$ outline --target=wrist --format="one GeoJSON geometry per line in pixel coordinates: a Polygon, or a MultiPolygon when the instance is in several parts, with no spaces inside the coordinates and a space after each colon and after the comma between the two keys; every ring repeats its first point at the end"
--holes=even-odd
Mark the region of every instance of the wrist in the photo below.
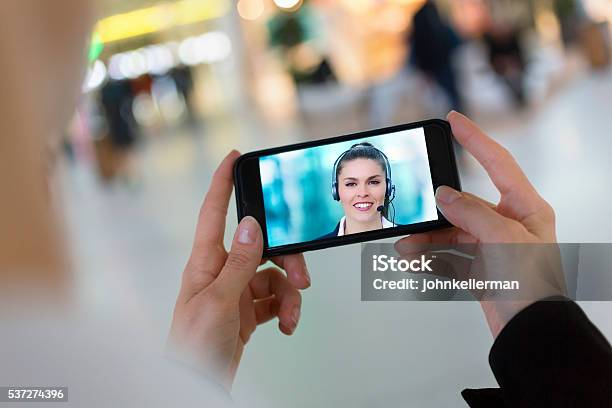
{"type": "Polygon", "coordinates": [[[169,360],[171,360],[188,369],[199,374],[210,382],[215,384],[224,389],[227,393],[231,392],[233,381],[233,376],[227,374],[229,370],[222,358],[211,353],[204,353],[197,351],[197,347],[192,347],[181,345],[169,338],[165,347],[164,356],[169,360]]]}
{"type": "Polygon", "coordinates": [[[482,300],[480,303],[488,325],[494,339],[495,339],[512,318],[535,301],[521,301],[499,300],[482,300]]]}

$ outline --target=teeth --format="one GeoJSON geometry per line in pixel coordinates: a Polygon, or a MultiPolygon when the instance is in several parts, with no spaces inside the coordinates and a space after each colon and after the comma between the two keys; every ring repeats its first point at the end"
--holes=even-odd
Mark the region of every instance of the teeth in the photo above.
{"type": "Polygon", "coordinates": [[[372,204],[364,203],[359,203],[354,205],[356,206],[354,207],[361,208],[368,208],[372,206],[372,204]]]}

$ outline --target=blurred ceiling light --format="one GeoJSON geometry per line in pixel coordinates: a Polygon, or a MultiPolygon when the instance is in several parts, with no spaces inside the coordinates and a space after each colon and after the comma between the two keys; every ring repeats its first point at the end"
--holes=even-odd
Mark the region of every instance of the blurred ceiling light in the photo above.
{"type": "Polygon", "coordinates": [[[273,0],[276,5],[277,6],[282,9],[293,11],[297,10],[302,4],[302,0],[273,0]]]}
{"type": "Polygon", "coordinates": [[[178,55],[181,62],[186,65],[194,65],[198,63],[202,59],[201,52],[197,45],[196,40],[193,36],[184,40],[179,46],[178,51],[178,55]]]}
{"type": "Polygon", "coordinates": [[[93,90],[97,88],[103,84],[107,77],[107,70],[105,65],[101,60],[96,60],[88,71],[84,84],[82,88],[83,92],[88,92],[93,90]]]}
{"type": "Polygon", "coordinates": [[[180,61],[186,65],[194,65],[204,63],[210,63],[222,61],[230,55],[231,51],[231,43],[227,35],[221,32],[209,32],[197,37],[190,37],[184,40],[179,46],[178,53],[180,61]]]}
{"type": "Polygon", "coordinates": [[[230,39],[224,32],[214,31],[198,36],[188,37],[179,44],[174,42],[149,46],[135,50],[116,54],[111,57],[108,63],[108,76],[114,80],[133,79],[145,74],[163,75],[180,63],[187,65],[193,65],[223,61],[230,56],[232,48],[230,39]]]}
{"type": "Polygon", "coordinates": [[[221,61],[227,58],[231,52],[231,43],[227,35],[221,32],[210,32],[205,34],[204,34],[199,37],[200,45],[205,50],[203,63],[211,63],[221,61]]]}
{"type": "Polygon", "coordinates": [[[230,3],[226,0],[183,0],[172,3],[162,3],[151,7],[139,9],[130,12],[119,14],[100,20],[96,26],[95,33],[102,43],[109,43],[159,31],[175,26],[189,24],[220,17],[227,13],[230,3]]]}
{"type": "Polygon", "coordinates": [[[120,67],[121,61],[124,55],[118,54],[111,57],[108,64],[108,73],[111,79],[116,80],[121,80],[126,78],[122,73],[120,67]]]}
{"type": "Polygon", "coordinates": [[[263,14],[264,10],[264,5],[262,0],[239,0],[237,4],[237,10],[240,16],[241,17],[246,20],[255,20],[263,14]]]}
{"type": "Polygon", "coordinates": [[[142,51],[139,50],[135,51],[129,52],[122,57],[119,64],[119,68],[123,76],[131,79],[136,78],[146,73],[148,69],[146,61],[146,57],[144,56],[142,51]]]}
{"type": "Polygon", "coordinates": [[[155,75],[162,75],[176,65],[174,57],[170,48],[166,45],[154,45],[145,48],[144,51],[148,72],[155,75]]]}

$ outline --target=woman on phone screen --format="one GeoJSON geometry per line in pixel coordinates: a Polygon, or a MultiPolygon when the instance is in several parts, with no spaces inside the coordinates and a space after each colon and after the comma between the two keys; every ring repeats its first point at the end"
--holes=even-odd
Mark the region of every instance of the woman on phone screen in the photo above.
{"type": "Polygon", "coordinates": [[[368,142],[363,142],[354,145],[348,150],[341,154],[336,161],[332,173],[332,198],[341,203],[345,214],[340,220],[335,229],[321,238],[328,238],[397,226],[387,219],[390,202],[395,198],[395,187],[392,182],[390,164],[385,154],[368,142]]]}

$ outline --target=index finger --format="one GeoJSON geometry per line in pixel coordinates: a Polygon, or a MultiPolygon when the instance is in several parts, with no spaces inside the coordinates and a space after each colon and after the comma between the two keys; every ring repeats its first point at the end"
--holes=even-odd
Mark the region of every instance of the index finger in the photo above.
{"type": "Polygon", "coordinates": [[[194,248],[201,249],[200,246],[223,245],[223,241],[225,230],[227,211],[233,187],[233,164],[240,155],[238,151],[232,150],[223,160],[213,175],[210,187],[202,204],[198,218],[194,248]]]}
{"type": "Polygon", "coordinates": [[[297,289],[307,289],[311,284],[311,279],[303,254],[296,254],[281,256],[275,256],[270,259],[266,258],[262,259],[260,265],[262,265],[269,261],[273,262],[275,265],[284,270],[290,283],[297,289]]]}
{"type": "Polygon", "coordinates": [[[303,254],[296,254],[281,256],[272,257],[272,262],[281,268],[285,270],[289,282],[297,289],[307,289],[311,284],[311,280],[303,254]]]}
{"type": "Polygon", "coordinates": [[[512,215],[519,220],[533,213],[541,208],[543,201],[526,176],[510,152],[487,135],[472,121],[460,113],[453,111],[447,117],[451,125],[455,138],[482,165],[501,194],[501,204],[511,211],[512,215]]]}

